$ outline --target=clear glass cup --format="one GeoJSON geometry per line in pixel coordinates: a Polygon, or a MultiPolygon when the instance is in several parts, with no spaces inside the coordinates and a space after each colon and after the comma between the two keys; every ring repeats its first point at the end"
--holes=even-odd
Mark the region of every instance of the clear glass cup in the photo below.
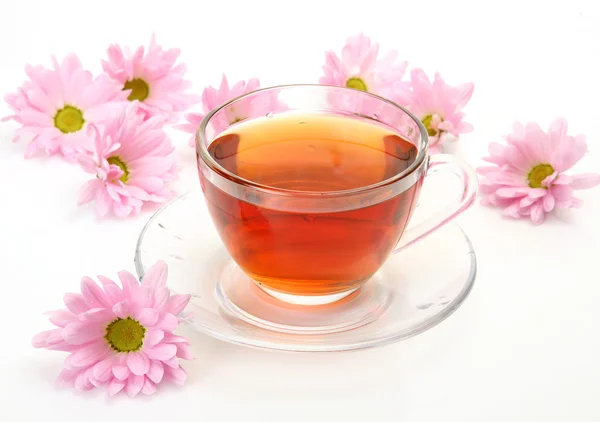
{"type": "Polygon", "coordinates": [[[421,121],[404,108],[390,101],[366,92],[346,88],[317,85],[290,85],[263,89],[238,97],[207,114],[197,131],[196,146],[199,175],[206,202],[214,223],[227,250],[242,270],[266,292],[277,299],[296,304],[326,304],[340,300],[364,286],[390,256],[406,248],[454,218],[472,204],[476,196],[477,178],[470,166],[455,157],[442,154],[428,155],[428,133],[421,121]],[[230,134],[238,126],[255,119],[276,119],[281,115],[293,115],[323,114],[368,122],[383,127],[417,147],[408,167],[376,183],[354,189],[313,191],[283,189],[274,184],[262,184],[250,179],[243,178],[222,166],[209,151],[211,144],[225,132],[230,134]],[[442,171],[458,178],[461,185],[456,197],[414,226],[406,229],[418,202],[421,186],[426,176],[442,171]],[[377,238],[370,234],[368,223],[386,224],[385,235],[377,238]],[[340,222],[344,225],[334,236],[323,237],[324,229],[340,222]],[[278,224],[296,217],[300,224],[291,231],[289,224],[278,224]],[[299,231],[312,241],[296,242],[299,231]],[[393,221],[380,221],[386,215],[394,215],[393,221]],[[269,256],[270,261],[263,261],[263,256],[269,256]]]}

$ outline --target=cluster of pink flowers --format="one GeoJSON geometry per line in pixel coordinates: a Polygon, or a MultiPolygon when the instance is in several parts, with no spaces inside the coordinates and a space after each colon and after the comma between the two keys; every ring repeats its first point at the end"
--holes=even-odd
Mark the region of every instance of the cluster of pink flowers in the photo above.
{"type": "Polygon", "coordinates": [[[474,86],[471,82],[454,86],[447,84],[437,72],[432,83],[423,69],[415,68],[410,73],[410,81],[403,80],[408,65],[407,61],[399,61],[397,51],[392,51],[379,59],[379,45],[362,34],[348,38],[339,58],[333,51],[326,52],[326,60],[323,69],[324,74],[318,81],[322,84],[352,88],[372,93],[391,100],[407,108],[422,121],[429,135],[430,152],[441,152],[442,142],[447,139],[457,139],[460,134],[467,133],[473,130],[471,125],[463,121],[464,116],[463,109],[472,97],[474,86]]]}
{"type": "MultiPolygon", "coordinates": [[[[194,147],[196,130],[206,114],[230,100],[260,88],[259,79],[251,78],[231,84],[224,74],[219,87],[207,86],[200,97],[187,92],[192,84],[185,79],[186,65],[177,62],[180,53],[178,49],[162,49],[153,37],[147,50],[140,46],[135,52],[112,44],[108,49],[107,59],[102,61],[103,73],[96,77],[83,68],[77,56],[69,55],[60,63],[53,57],[51,69],[33,66],[26,66],[27,81],[16,92],[5,96],[14,114],[3,119],[12,119],[21,124],[14,139],[26,138],[30,140],[24,156],[32,158],[39,150],[49,155],[59,154],[69,161],[78,163],[94,177],[82,187],[79,199],[81,204],[95,200],[98,215],[112,214],[120,217],[138,214],[146,203],[164,203],[176,193],[171,184],[177,177],[178,167],[173,158],[174,146],[164,130],[167,124],[190,134],[189,145],[194,147]],[[191,106],[201,102],[199,112],[186,112],[191,106]]],[[[474,129],[465,119],[464,109],[473,95],[474,83],[450,85],[436,72],[431,79],[422,68],[412,68],[407,76],[408,62],[398,59],[398,52],[393,50],[380,57],[379,45],[362,33],[348,38],[339,55],[332,51],[326,52],[320,84],[344,87],[370,92],[395,102],[412,112],[423,124],[429,136],[430,153],[442,152],[445,140],[455,140],[474,129]]],[[[509,138],[509,146],[491,145],[489,161],[497,167],[481,167],[483,204],[506,207],[506,216],[529,217],[536,223],[542,222],[546,213],[557,207],[574,207],[581,203],[570,195],[572,189],[591,187],[594,183],[567,178],[562,172],[576,163],[585,153],[585,142],[581,136],[574,138],[556,134],[556,122],[547,136],[532,124],[517,129],[509,138]],[[537,155],[536,160],[516,168],[510,154],[538,148],[553,159],[537,155]],[[562,157],[562,145],[573,144],[572,148],[581,153],[562,157]],[[539,183],[529,180],[543,173],[547,178],[539,183]],[[525,176],[516,178],[514,168],[528,172],[525,176]],[[507,186],[522,186],[522,190],[507,192],[507,186]]],[[[275,97],[260,104],[247,103],[226,109],[213,120],[213,127],[217,132],[238,121],[284,109],[275,97]]]]}
{"type": "MultiPolygon", "coordinates": [[[[3,120],[11,119],[21,124],[14,140],[25,139],[30,141],[24,156],[32,157],[40,152],[64,157],[68,161],[77,163],[94,177],[81,188],[79,204],[95,201],[98,215],[111,214],[120,217],[138,214],[146,203],[161,203],[171,198],[175,192],[170,183],[177,178],[178,169],[173,156],[174,146],[164,129],[167,124],[176,124],[176,128],[191,134],[189,145],[194,147],[194,135],[203,117],[209,112],[227,101],[260,88],[259,80],[255,78],[230,84],[224,74],[219,87],[207,86],[200,97],[189,93],[191,83],[185,79],[186,65],[178,62],[179,49],[163,49],[152,36],[148,49],[140,47],[133,51],[113,44],[108,49],[106,59],[101,62],[103,73],[95,77],[84,68],[76,55],[70,54],[60,62],[52,57],[52,69],[28,65],[25,72],[29,78],[18,90],[5,98],[14,113],[3,120]],[[202,112],[184,113],[201,100],[202,112]],[[184,116],[186,123],[179,124],[179,118],[184,116]]],[[[447,84],[436,74],[432,84],[421,69],[412,70],[410,81],[402,81],[408,64],[397,59],[398,53],[394,50],[379,59],[379,46],[363,34],[349,37],[340,57],[331,52],[327,53],[321,84],[342,86],[371,92],[400,103],[415,113],[425,125],[431,138],[430,144],[435,147],[450,135],[455,137],[472,129],[463,119],[462,109],[472,96],[473,84],[465,84],[454,87],[447,84]]],[[[214,121],[215,129],[224,129],[233,122],[281,109],[283,105],[275,98],[264,103],[232,108],[219,116],[222,122],[214,121]]]]}
{"type": "Polygon", "coordinates": [[[40,152],[50,155],[60,155],[70,162],[80,163],[83,169],[93,175],[93,179],[84,185],[80,197],[80,204],[94,200],[99,216],[111,213],[117,216],[137,215],[146,202],[165,202],[175,193],[169,185],[177,176],[178,170],[173,156],[174,146],[165,131],[165,124],[174,120],[198,99],[187,91],[192,83],[184,79],[187,66],[176,63],[180,54],[178,49],[162,49],[152,37],[148,50],[141,46],[133,53],[116,45],[109,46],[107,59],[102,61],[103,73],[95,77],[85,69],[77,56],[71,53],[60,62],[52,57],[52,68],[28,65],[25,72],[29,79],[14,93],[8,94],[5,98],[13,113],[2,120],[15,120],[21,125],[16,134],[15,141],[24,138],[30,142],[24,155],[31,158],[40,152]]]}

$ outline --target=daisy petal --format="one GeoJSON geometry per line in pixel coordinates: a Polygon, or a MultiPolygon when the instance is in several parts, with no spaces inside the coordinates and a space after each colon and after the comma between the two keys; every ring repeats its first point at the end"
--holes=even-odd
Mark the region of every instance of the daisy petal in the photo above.
{"type": "Polygon", "coordinates": [[[531,220],[535,225],[543,223],[545,215],[542,205],[543,204],[536,204],[538,203],[531,205],[531,220]]]}
{"type": "Polygon", "coordinates": [[[67,357],[65,361],[65,367],[69,369],[80,367],[84,367],[92,365],[104,358],[110,351],[108,344],[104,341],[98,341],[84,346],[67,357]]]}
{"type": "Polygon", "coordinates": [[[81,188],[78,197],[78,204],[81,205],[91,201],[95,198],[97,191],[100,187],[97,179],[93,179],[85,183],[81,188]]]}
{"type": "Polygon", "coordinates": [[[52,330],[44,331],[37,334],[33,337],[32,342],[33,347],[38,348],[45,348],[55,344],[59,344],[62,340],[62,329],[54,329],[52,330]]]}
{"type": "Polygon", "coordinates": [[[143,386],[145,377],[143,376],[136,375],[132,375],[127,379],[126,392],[129,397],[133,397],[137,395],[141,390],[143,386]]]}
{"type": "Polygon", "coordinates": [[[168,343],[189,343],[189,341],[184,337],[175,335],[171,333],[165,333],[164,338],[165,342],[168,343]]]}
{"type": "MultiPolygon", "coordinates": [[[[539,200],[537,199],[539,198],[532,198],[528,196],[524,197],[520,200],[519,205],[521,207],[527,207],[529,206],[539,200]]],[[[546,195],[549,196],[551,195],[546,195]]]]}
{"type": "Polygon", "coordinates": [[[127,299],[132,300],[135,296],[139,288],[139,284],[136,278],[130,273],[126,271],[122,271],[118,273],[119,279],[120,279],[123,286],[123,291],[127,299]]]}
{"type": "Polygon", "coordinates": [[[587,189],[592,188],[600,184],[600,174],[591,173],[579,174],[581,175],[572,176],[572,181],[569,186],[573,189],[587,189]]]}
{"type": "Polygon", "coordinates": [[[534,198],[540,198],[546,195],[547,194],[547,190],[542,188],[531,188],[533,189],[529,189],[528,193],[529,197],[534,198]]]}
{"type": "Polygon", "coordinates": [[[551,212],[554,208],[555,204],[555,200],[553,195],[549,194],[551,195],[548,195],[544,196],[543,201],[543,208],[544,212],[551,212]]]}
{"type": "Polygon", "coordinates": [[[111,307],[115,304],[124,300],[123,294],[121,289],[115,284],[109,285],[111,284],[103,286],[106,293],[107,299],[111,307]]]}
{"type": "Polygon", "coordinates": [[[573,191],[571,187],[566,185],[556,185],[551,188],[551,192],[554,196],[557,201],[561,201],[562,202],[567,201],[571,201],[573,197],[573,191]]]}
{"type": "Polygon", "coordinates": [[[516,187],[514,188],[501,188],[496,191],[496,194],[501,197],[506,198],[514,198],[521,197],[527,194],[527,189],[522,187],[516,187]]]}
{"type": "Polygon", "coordinates": [[[153,308],[143,308],[134,313],[134,318],[137,320],[144,326],[146,327],[155,325],[157,323],[159,316],[159,311],[153,308]]]}
{"type": "Polygon", "coordinates": [[[64,329],[62,334],[64,339],[68,344],[79,345],[85,344],[102,338],[105,333],[105,326],[99,323],[79,322],[74,322],[67,325],[64,329]]]}
{"type": "Polygon", "coordinates": [[[127,366],[123,365],[116,365],[112,367],[112,372],[115,378],[119,379],[120,380],[125,380],[129,377],[130,373],[129,369],[127,366]]]}
{"type": "Polygon", "coordinates": [[[168,274],[168,269],[167,265],[164,261],[160,260],[150,267],[146,273],[143,279],[142,284],[148,286],[154,290],[165,287],[168,274]]]}
{"type": "Polygon", "coordinates": [[[177,347],[173,344],[159,344],[155,346],[146,350],[145,351],[149,358],[155,360],[165,361],[170,359],[176,355],[177,351],[177,347]]]}
{"type": "Polygon", "coordinates": [[[131,352],[127,354],[126,362],[131,372],[135,375],[145,375],[149,371],[150,367],[150,361],[147,355],[142,351],[137,352],[131,352]]]}
{"type": "Polygon", "coordinates": [[[64,295],[64,302],[66,306],[72,313],[77,314],[87,311],[89,308],[83,296],[79,294],[72,293],[68,293],[64,295]]]}
{"type": "Polygon", "coordinates": [[[107,390],[109,396],[112,396],[123,390],[126,384],[126,381],[115,378],[109,382],[107,390]]]}
{"type": "Polygon", "coordinates": [[[178,343],[177,346],[177,352],[176,356],[179,358],[187,360],[191,360],[195,357],[193,357],[193,353],[191,352],[191,348],[188,344],[184,343],[178,343]]]}
{"type": "Polygon", "coordinates": [[[112,370],[113,360],[111,356],[109,356],[98,362],[94,365],[92,375],[93,373],[93,377],[102,382],[108,382],[112,377],[112,370]]]}
{"type": "Polygon", "coordinates": [[[94,323],[104,322],[108,323],[115,318],[114,312],[109,308],[95,308],[79,314],[78,319],[83,322],[96,322],[94,323]]]}
{"type": "Polygon", "coordinates": [[[165,335],[163,331],[158,329],[148,329],[144,338],[144,347],[147,348],[151,348],[160,343],[163,339],[165,335]]]}
{"type": "Polygon", "coordinates": [[[168,313],[166,313],[156,326],[156,328],[158,328],[164,331],[173,331],[179,324],[177,317],[172,314],[168,313]]]}
{"type": "Polygon", "coordinates": [[[504,215],[514,218],[521,218],[520,209],[521,209],[520,200],[516,200],[510,205],[505,208],[503,212],[504,215]]]}
{"type": "Polygon", "coordinates": [[[112,310],[118,318],[124,319],[130,316],[131,315],[129,303],[126,301],[122,301],[124,302],[115,303],[117,304],[113,305],[112,310]]]}
{"type": "Polygon", "coordinates": [[[139,308],[145,308],[150,307],[153,301],[153,292],[148,286],[142,285],[138,290],[135,295],[132,299],[132,303],[134,307],[139,308]]]}
{"type": "Polygon", "coordinates": [[[183,295],[177,294],[171,296],[168,303],[166,311],[174,315],[178,315],[182,312],[189,302],[192,296],[188,295],[183,295]]]}
{"type": "Polygon", "coordinates": [[[180,363],[178,358],[175,356],[171,357],[173,358],[163,361],[162,362],[165,368],[169,367],[172,368],[178,368],[180,367],[180,363]]]}
{"type": "Polygon", "coordinates": [[[143,395],[150,395],[156,392],[156,387],[154,383],[147,378],[144,379],[144,384],[141,391],[143,395]]]}
{"type": "MultiPolygon", "coordinates": [[[[170,292],[168,288],[161,288],[163,289],[158,289],[155,291],[154,298],[153,307],[160,310],[162,312],[169,301],[170,297],[170,292]]],[[[174,313],[173,312],[167,309],[166,311],[172,313],[174,313]]]]}
{"type": "Polygon", "coordinates": [[[61,387],[68,386],[73,386],[74,381],[81,371],[81,370],[78,369],[72,370],[63,369],[59,375],[57,379],[57,386],[61,387]]]}
{"type": "Polygon", "coordinates": [[[164,373],[164,369],[163,365],[160,361],[152,360],[150,363],[150,368],[147,374],[147,377],[153,381],[153,382],[158,384],[162,380],[164,373]]]}
{"type": "Polygon", "coordinates": [[[91,373],[91,368],[87,368],[89,369],[83,370],[79,373],[75,379],[74,384],[75,389],[79,391],[88,391],[94,388],[94,386],[90,379],[91,373]]]}
{"type": "Polygon", "coordinates": [[[573,179],[571,176],[565,174],[561,174],[553,181],[553,185],[569,185],[572,183],[573,179]]]}
{"type": "Polygon", "coordinates": [[[185,382],[187,378],[187,374],[185,370],[183,368],[179,367],[180,368],[166,368],[165,374],[166,374],[171,381],[179,385],[183,385],[185,382]]]}
{"type": "Polygon", "coordinates": [[[73,313],[66,309],[62,309],[64,310],[60,310],[48,312],[49,319],[51,323],[59,327],[64,327],[68,324],[75,321],[77,317],[73,313]]]}

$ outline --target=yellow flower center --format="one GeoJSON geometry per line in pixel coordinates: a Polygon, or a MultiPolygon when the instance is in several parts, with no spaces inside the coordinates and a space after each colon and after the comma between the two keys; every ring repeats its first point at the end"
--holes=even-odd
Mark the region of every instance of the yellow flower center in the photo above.
{"type": "Polygon", "coordinates": [[[130,172],[129,174],[128,166],[126,164],[120,157],[116,156],[112,156],[112,157],[107,158],[107,160],[109,164],[113,164],[117,166],[122,170],[123,174],[120,178],[120,180],[125,184],[128,180],[130,172]]]}
{"type": "Polygon", "coordinates": [[[64,133],[72,133],[81,130],[85,122],[82,111],[75,107],[68,105],[61,109],[57,112],[54,118],[54,126],[64,133]]]}
{"type": "Polygon", "coordinates": [[[431,114],[426,116],[422,119],[422,122],[426,129],[429,136],[435,136],[440,132],[436,129],[431,127],[432,122],[433,118],[433,114],[432,116],[431,114]]]}
{"type": "Polygon", "coordinates": [[[143,340],[145,336],[146,329],[137,321],[129,317],[124,319],[118,318],[110,323],[106,328],[106,334],[104,337],[114,351],[121,352],[134,352],[140,350],[143,344],[143,340]]]}
{"type": "Polygon", "coordinates": [[[349,78],[346,82],[346,87],[354,89],[363,91],[367,91],[367,86],[365,82],[360,78],[356,77],[351,77],[353,78],[349,78]]]}
{"type": "Polygon", "coordinates": [[[145,80],[139,78],[135,78],[126,82],[124,86],[123,90],[127,90],[129,89],[132,91],[128,97],[128,101],[132,101],[136,100],[143,101],[149,96],[149,86],[145,80]]]}
{"type": "Polygon", "coordinates": [[[553,175],[554,171],[553,167],[549,164],[539,164],[532,168],[527,177],[529,184],[531,188],[543,188],[547,189],[547,187],[543,186],[542,183],[547,177],[553,175]]]}

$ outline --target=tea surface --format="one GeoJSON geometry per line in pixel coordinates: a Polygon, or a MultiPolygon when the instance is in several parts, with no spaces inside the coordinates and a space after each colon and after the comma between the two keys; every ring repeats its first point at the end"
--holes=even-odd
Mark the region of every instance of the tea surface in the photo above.
{"type": "Polygon", "coordinates": [[[211,143],[209,153],[224,168],[242,178],[268,186],[297,191],[333,191],[360,188],[380,182],[402,172],[415,161],[417,151],[414,145],[398,136],[383,126],[352,118],[332,115],[299,115],[290,113],[270,118],[257,119],[240,125],[211,143]]]}

